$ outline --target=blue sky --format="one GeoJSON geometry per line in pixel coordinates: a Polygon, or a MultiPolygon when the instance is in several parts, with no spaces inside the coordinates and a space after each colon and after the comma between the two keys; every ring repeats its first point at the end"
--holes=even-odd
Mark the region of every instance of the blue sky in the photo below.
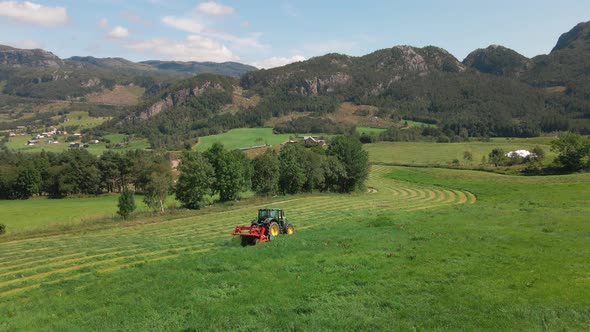
{"type": "Polygon", "coordinates": [[[306,1],[261,1],[109,0],[29,0],[0,1],[0,43],[23,48],[44,48],[63,58],[78,55],[92,55],[98,57],[121,57],[136,61],[153,59],[191,61],[236,61],[267,68],[332,52],[344,53],[357,56],[397,45],[427,46],[432,45],[444,48],[461,60],[472,50],[494,44],[503,45],[529,57],[549,52],[561,34],[569,30],[578,23],[590,20],[590,1],[586,0],[520,0],[468,1],[464,0],[430,1],[306,1]]]}

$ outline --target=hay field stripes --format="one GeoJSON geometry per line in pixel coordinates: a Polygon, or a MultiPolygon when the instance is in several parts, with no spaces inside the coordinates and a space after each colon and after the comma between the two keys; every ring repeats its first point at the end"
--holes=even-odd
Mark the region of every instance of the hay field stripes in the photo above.
{"type": "MultiPolygon", "coordinates": [[[[173,258],[181,255],[204,253],[222,245],[230,239],[229,233],[237,224],[248,224],[259,206],[249,206],[226,211],[188,217],[161,223],[120,227],[80,234],[67,234],[42,238],[17,240],[0,244],[0,298],[19,294],[34,288],[99,273],[106,273],[139,264],[173,258]]],[[[426,187],[385,178],[393,169],[388,166],[373,166],[368,184],[373,189],[369,193],[344,195],[332,194],[313,195],[281,201],[271,204],[284,208],[288,216],[299,230],[328,225],[356,213],[364,211],[412,211],[461,204],[473,204],[477,200],[474,194],[465,191],[435,187],[426,187]]]]}

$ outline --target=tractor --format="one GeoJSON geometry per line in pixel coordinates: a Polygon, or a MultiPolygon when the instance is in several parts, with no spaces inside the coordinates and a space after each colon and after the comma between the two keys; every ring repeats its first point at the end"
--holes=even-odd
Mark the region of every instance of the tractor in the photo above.
{"type": "Polygon", "coordinates": [[[294,227],[286,218],[282,209],[276,208],[267,208],[263,209],[259,209],[257,218],[252,221],[250,226],[237,226],[231,235],[236,235],[241,237],[241,245],[244,246],[270,241],[280,234],[292,235],[294,232],[294,227]]]}

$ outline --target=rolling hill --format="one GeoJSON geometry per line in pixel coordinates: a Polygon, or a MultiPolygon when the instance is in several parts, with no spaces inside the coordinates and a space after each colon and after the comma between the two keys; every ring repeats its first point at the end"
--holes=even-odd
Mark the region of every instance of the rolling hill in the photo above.
{"type": "Polygon", "coordinates": [[[188,77],[203,73],[211,73],[235,77],[256,69],[251,66],[231,62],[223,63],[214,63],[150,61],[139,63],[120,58],[97,58],[90,56],[83,57],[77,56],[66,59],[62,59],[49,52],[39,49],[29,50],[21,49],[0,45],[0,82],[4,82],[2,93],[13,96],[55,100],[70,100],[82,97],[88,94],[111,89],[116,85],[125,85],[134,84],[145,88],[147,92],[158,90],[162,82],[174,82],[180,77],[188,77]]]}
{"type": "Polygon", "coordinates": [[[462,62],[442,48],[431,46],[421,48],[403,45],[380,50],[358,57],[332,53],[276,68],[261,70],[235,63],[210,63],[147,61],[135,63],[119,58],[75,57],[63,60],[41,50],[24,51],[11,48],[0,48],[0,79],[5,95],[36,98],[74,100],[123,86],[135,85],[143,89],[144,94],[138,106],[127,106],[126,111],[116,113],[114,120],[102,126],[100,130],[138,134],[151,138],[153,146],[177,148],[193,145],[195,138],[241,127],[259,127],[270,122],[283,133],[297,133],[310,128],[319,133],[350,133],[349,122],[339,118],[337,111],[346,103],[372,110],[346,116],[364,117],[359,123],[398,123],[402,120],[412,120],[435,125],[427,130],[427,135],[445,140],[462,140],[468,137],[490,137],[501,136],[532,137],[541,133],[567,129],[585,133],[590,131],[590,23],[581,23],[561,36],[551,53],[529,59],[503,46],[491,46],[473,51],[462,62]],[[201,72],[208,72],[195,78],[182,78],[201,72]],[[235,77],[230,79],[215,74],[223,73],[235,77]],[[209,89],[218,86],[223,89],[209,89]]]}

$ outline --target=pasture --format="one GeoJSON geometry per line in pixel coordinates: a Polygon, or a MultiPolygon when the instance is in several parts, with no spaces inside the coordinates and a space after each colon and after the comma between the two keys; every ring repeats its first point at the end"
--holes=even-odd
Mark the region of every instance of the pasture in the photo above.
{"type": "Polygon", "coordinates": [[[590,174],[537,177],[518,177],[462,170],[396,167],[373,165],[368,185],[373,191],[348,195],[320,194],[280,197],[226,208],[216,212],[199,211],[195,215],[159,223],[138,224],[91,231],[70,231],[58,236],[0,241],[0,306],[0,330],[282,330],[374,330],[409,329],[496,330],[585,329],[590,321],[590,251],[588,247],[590,174]],[[229,234],[236,224],[247,224],[260,206],[282,206],[297,229],[295,235],[253,247],[242,248],[229,234]]]}
{"type": "Polygon", "coordinates": [[[356,132],[359,134],[374,135],[378,135],[383,132],[387,130],[383,128],[365,127],[356,127],[356,132]]]}
{"type": "Polygon", "coordinates": [[[288,141],[290,137],[296,137],[299,135],[293,134],[275,134],[272,132],[272,128],[242,128],[238,129],[233,129],[221,134],[201,137],[199,138],[199,142],[196,146],[195,149],[202,152],[211,147],[214,143],[218,142],[223,143],[224,147],[230,150],[267,144],[274,146],[276,146],[288,141]]]}
{"type": "MultiPolygon", "coordinates": [[[[37,153],[44,151],[58,153],[68,150],[70,142],[66,142],[66,136],[61,136],[55,137],[59,143],[44,144],[44,141],[48,139],[39,139],[40,143],[30,146],[26,144],[28,140],[32,139],[32,135],[19,136],[11,137],[6,144],[6,147],[15,151],[37,153]]],[[[121,148],[113,148],[113,151],[126,151],[140,149],[145,149],[150,147],[150,143],[146,139],[140,138],[142,139],[133,139],[125,146],[121,148]]],[[[107,150],[106,143],[102,142],[96,144],[89,144],[87,148],[83,148],[95,155],[99,155],[107,150]]],[[[110,140],[112,145],[123,142],[123,138],[127,135],[119,134],[111,134],[104,137],[110,140]]]]}
{"type": "MultiPolygon", "coordinates": [[[[12,201],[4,200],[0,200],[0,209],[2,216],[5,216],[2,221],[7,227],[7,231],[9,235],[14,233],[29,232],[36,230],[49,230],[63,226],[70,226],[82,223],[111,217],[116,215],[118,199],[119,195],[113,194],[93,197],[84,197],[57,199],[49,199],[45,197],[40,197],[27,200],[16,200],[12,201]]],[[[135,200],[137,207],[137,212],[144,212],[149,210],[142,201],[142,196],[136,195],[135,200]]],[[[173,203],[173,199],[168,201],[173,203]]]]}
{"type": "Polygon", "coordinates": [[[468,167],[475,167],[480,165],[483,157],[488,158],[488,154],[495,148],[501,148],[506,152],[519,149],[526,149],[530,151],[536,146],[541,147],[545,152],[545,157],[544,164],[548,164],[552,162],[556,155],[550,151],[549,139],[498,139],[487,142],[434,143],[428,142],[384,142],[368,144],[363,146],[369,153],[372,162],[400,165],[412,165],[445,166],[452,164],[455,159],[459,161],[460,165],[468,167]],[[472,154],[472,161],[464,160],[464,153],[466,150],[472,154]]]}

